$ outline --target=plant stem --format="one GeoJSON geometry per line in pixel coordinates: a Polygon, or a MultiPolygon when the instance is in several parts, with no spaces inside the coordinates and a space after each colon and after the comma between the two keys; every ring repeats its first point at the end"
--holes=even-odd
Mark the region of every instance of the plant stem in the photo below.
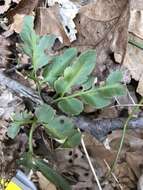
{"type": "Polygon", "coordinates": [[[112,84],[114,85],[100,87],[96,89],[92,89],[87,91],[81,91],[71,95],[58,98],[53,101],[53,103],[58,102],[58,101],[67,99],[72,98],[83,95],[88,94],[92,95],[90,94],[96,94],[101,91],[104,90],[108,89],[108,91],[110,87],[112,89],[113,87],[113,89],[117,87],[118,87],[119,84],[112,84]]]}
{"type": "MultiPolygon", "coordinates": [[[[123,131],[120,143],[116,157],[114,161],[108,174],[107,173],[107,177],[111,175],[111,174],[114,170],[117,164],[121,151],[123,146],[126,133],[129,121],[130,121],[134,113],[135,112],[136,112],[139,107],[137,104],[136,108],[135,106],[132,112],[128,117],[124,125],[123,130],[123,131]]],[[[139,103],[140,106],[143,102],[143,97],[139,103]]]]}
{"type": "Polygon", "coordinates": [[[29,151],[32,155],[33,153],[33,145],[32,141],[33,137],[33,133],[35,129],[36,125],[36,123],[34,122],[31,127],[29,135],[29,151]]]}

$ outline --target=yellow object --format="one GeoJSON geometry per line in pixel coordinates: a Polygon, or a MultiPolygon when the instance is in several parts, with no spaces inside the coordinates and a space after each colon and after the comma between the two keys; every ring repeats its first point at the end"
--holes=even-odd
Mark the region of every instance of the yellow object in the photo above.
{"type": "Polygon", "coordinates": [[[9,180],[4,179],[0,179],[0,188],[6,188],[9,182],[9,180]]]}
{"type": "Polygon", "coordinates": [[[21,188],[11,181],[7,186],[5,190],[23,190],[21,188]]]}

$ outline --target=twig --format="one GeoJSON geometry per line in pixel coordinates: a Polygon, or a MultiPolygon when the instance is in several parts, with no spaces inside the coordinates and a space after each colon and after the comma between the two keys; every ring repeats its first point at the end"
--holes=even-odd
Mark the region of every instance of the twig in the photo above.
{"type": "Polygon", "coordinates": [[[89,165],[94,176],[96,181],[99,188],[99,190],[102,190],[102,187],[101,186],[98,178],[93,166],[88,153],[84,142],[83,137],[81,137],[81,144],[82,146],[88,161],[89,165]]]}
{"type": "Polygon", "coordinates": [[[133,104],[134,106],[136,104],[129,91],[127,87],[127,92],[129,97],[133,104]]]}
{"type": "Polygon", "coordinates": [[[143,107],[143,104],[121,104],[119,105],[118,103],[117,105],[111,106],[110,107],[110,108],[117,107],[134,107],[138,106],[139,107],[143,107]]]}
{"type": "MultiPolygon", "coordinates": [[[[121,190],[123,190],[123,188],[119,182],[119,181],[113,172],[111,174],[115,180],[118,184],[121,190]]],[[[111,170],[110,166],[109,165],[105,159],[104,160],[104,161],[109,171],[111,170]]]]}

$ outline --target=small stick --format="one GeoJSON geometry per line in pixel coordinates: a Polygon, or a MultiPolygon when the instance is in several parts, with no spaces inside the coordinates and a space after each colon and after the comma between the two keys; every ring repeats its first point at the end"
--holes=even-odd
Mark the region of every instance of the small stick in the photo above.
{"type": "MultiPolygon", "coordinates": [[[[83,137],[81,137],[81,144],[82,146],[88,161],[89,165],[94,176],[96,181],[99,188],[99,190],[102,190],[102,187],[101,186],[98,178],[93,166],[88,153],[84,142],[83,137]]],[[[80,130],[79,129],[79,131],[80,131],[80,130]]]]}
{"type": "MultiPolygon", "coordinates": [[[[115,180],[118,184],[121,190],[123,190],[123,188],[119,182],[119,181],[113,172],[111,172],[111,174],[115,180]]],[[[110,166],[109,165],[105,159],[104,158],[104,163],[105,163],[109,171],[111,170],[110,166]]]]}

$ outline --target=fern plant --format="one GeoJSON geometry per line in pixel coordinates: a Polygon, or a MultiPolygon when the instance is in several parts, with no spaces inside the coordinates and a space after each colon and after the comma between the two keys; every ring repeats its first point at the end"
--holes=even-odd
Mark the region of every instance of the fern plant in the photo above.
{"type": "Polygon", "coordinates": [[[96,65],[96,54],[94,50],[87,50],[78,56],[76,48],[68,48],[62,55],[52,55],[46,53],[45,51],[50,51],[55,41],[56,37],[53,35],[46,35],[41,37],[35,33],[33,21],[35,19],[31,16],[25,16],[22,32],[19,34],[22,41],[22,48],[24,53],[28,55],[31,61],[32,70],[31,77],[35,82],[39,91],[42,87],[43,84],[51,88],[57,94],[52,97],[52,101],[50,105],[43,102],[43,104],[36,107],[34,114],[25,112],[14,116],[13,121],[8,130],[9,137],[14,138],[18,133],[20,129],[20,126],[29,125],[31,126],[29,137],[29,152],[24,155],[20,162],[30,168],[39,170],[50,180],[60,188],[64,190],[70,189],[68,183],[57,173],[41,160],[37,159],[33,152],[32,141],[34,131],[40,124],[48,135],[55,140],[60,143],[60,147],[74,147],[80,143],[81,134],[80,133],[72,120],[72,116],[79,115],[84,109],[84,105],[90,105],[98,108],[102,108],[109,105],[114,97],[125,95],[126,91],[124,86],[121,84],[122,78],[122,74],[120,71],[116,71],[110,74],[106,80],[104,85],[96,87],[91,74],[96,65]],[[61,111],[61,116],[57,115],[55,107],[61,111]],[[39,78],[39,69],[42,73],[42,79],[39,78]]]}

